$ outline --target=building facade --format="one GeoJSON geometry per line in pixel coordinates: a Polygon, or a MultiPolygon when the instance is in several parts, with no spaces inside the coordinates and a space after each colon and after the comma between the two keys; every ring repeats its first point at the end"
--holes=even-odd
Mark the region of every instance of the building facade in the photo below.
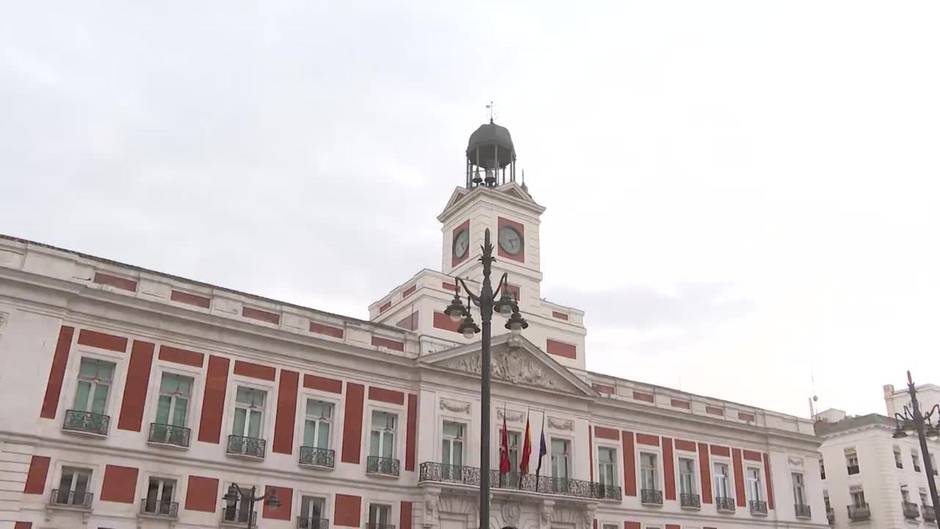
{"type": "Polygon", "coordinates": [[[475,131],[467,149],[467,182],[453,192],[442,214],[442,271],[422,270],[370,306],[368,321],[320,311],[10,237],[0,237],[0,414],[0,527],[31,528],[204,528],[256,526],[270,528],[464,529],[478,526],[480,338],[465,339],[442,311],[455,294],[455,276],[480,280],[479,249],[486,229],[493,233],[498,271],[508,273],[508,288],[530,325],[522,334],[496,333],[493,342],[492,468],[497,468],[501,429],[505,423],[513,472],[493,475],[491,527],[581,529],[821,528],[827,526],[812,422],[758,408],[585,371],[584,312],[542,299],[538,224],[544,209],[514,177],[515,152],[508,130],[491,123],[475,131]],[[258,500],[253,518],[249,501],[229,492],[233,484],[277,500],[258,500]],[[518,469],[528,421],[534,453],[527,473],[518,469]],[[544,431],[547,455],[539,459],[539,436],[544,431]]]}
{"type": "MultiPolygon", "coordinates": [[[[820,474],[823,481],[824,497],[830,524],[837,529],[847,529],[851,527],[869,527],[883,529],[894,529],[920,527],[936,527],[936,519],[929,493],[923,455],[916,436],[893,438],[897,425],[892,415],[911,403],[906,391],[895,391],[892,386],[885,386],[884,391],[886,409],[891,416],[872,414],[861,416],[847,416],[843,411],[830,409],[817,415],[816,431],[822,442],[820,449],[820,474]]],[[[937,386],[927,385],[922,387],[925,400],[922,405],[928,409],[937,403],[937,386]]],[[[935,480],[937,473],[935,453],[940,449],[940,443],[927,440],[935,480]]]]}

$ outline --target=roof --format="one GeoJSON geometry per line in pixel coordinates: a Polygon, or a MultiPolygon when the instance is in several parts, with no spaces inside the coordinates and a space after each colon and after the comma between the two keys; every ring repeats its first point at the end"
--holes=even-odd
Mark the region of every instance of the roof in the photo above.
{"type": "Polygon", "coordinates": [[[817,421],[813,427],[817,436],[831,435],[869,426],[886,426],[892,428],[896,427],[893,419],[883,415],[873,413],[865,415],[848,417],[840,421],[834,423],[822,421],[817,421]]]}

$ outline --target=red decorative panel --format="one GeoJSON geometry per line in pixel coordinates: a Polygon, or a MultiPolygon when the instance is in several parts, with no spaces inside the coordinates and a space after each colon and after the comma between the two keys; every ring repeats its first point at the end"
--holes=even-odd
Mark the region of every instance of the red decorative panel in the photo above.
{"type": "Polygon", "coordinates": [[[394,350],[400,351],[404,351],[404,343],[402,342],[376,336],[373,336],[371,342],[373,346],[383,347],[394,350]]]}
{"type": "Polygon", "coordinates": [[[750,461],[760,462],[763,460],[761,452],[757,452],[749,450],[743,450],[743,459],[750,461]]]}
{"type": "Polygon", "coordinates": [[[699,459],[700,487],[703,504],[712,504],[712,498],[711,469],[709,455],[709,446],[705,443],[699,443],[699,451],[698,449],[699,459]]]}
{"type": "Polygon", "coordinates": [[[274,436],[272,447],[273,453],[292,454],[294,430],[296,415],[298,392],[299,376],[298,372],[281,369],[277,397],[277,407],[274,436]]]}
{"type": "MultiPolygon", "coordinates": [[[[347,383],[341,461],[347,463],[359,464],[361,448],[363,421],[364,386],[360,384],[347,383]]],[[[337,498],[337,507],[340,502],[337,498]]]]}
{"type": "Polygon", "coordinates": [[[146,401],[155,344],[135,340],[132,344],[131,353],[118,423],[118,429],[141,432],[144,409],[146,401]]]}
{"type": "Polygon", "coordinates": [[[395,404],[401,405],[404,404],[404,393],[398,391],[385,389],[379,387],[371,386],[369,387],[368,396],[369,400],[373,400],[395,404]]]}
{"type": "Polygon", "coordinates": [[[310,332],[329,336],[341,339],[344,337],[344,330],[341,328],[322,324],[314,322],[310,322],[309,327],[310,332]]]}
{"type": "Polygon", "coordinates": [[[735,485],[735,489],[737,504],[740,507],[746,507],[745,487],[743,486],[745,482],[744,477],[744,471],[742,459],[742,454],[740,449],[736,448],[732,450],[732,456],[735,485]]]}
{"type": "Polygon", "coordinates": [[[723,416],[724,412],[722,408],[714,406],[706,406],[706,413],[709,414],[719,416],[723,416]]]}
{"type": "Polygon", "coordinates": [[[498,256],[520,262],[525,262],[525,234],[524,225],[518,222],[503,218],[504,217],[498,217],[497,228],[497,238],[496,245],[498,252],[498,256]],[[509,227],[518,232],[522,241],[522,246],[517,254],[513,255],[505,251],[499,243],[498,239],[503,227],[509,227]]]}
{"type": "Polygon", "coordinates": [[[515,301],[519,301],[521,298],[520,287],[515,285],[509,284],[507,283],[504,287],[505,292],[509,294],[515,301]]]}
{"type": "Polygon", "coordinates": [[[360,525],[361,511],[361,497],[342,494],[336,494],[335,498],[334,521],[334,525],[348,527],[357,527],[360,525]]]}
{"type": "Polygon", "coordinates": [[[121,352],[125,352],[127,348],[127,338],[89,330],[81,330],[79,333],[78,344],[121,352]]]}
{"type": "Polygon", "coordinates": [[[185,509],[191,511],[210,512],[216,512],[219,508],[221,504],[220,494],[218,489],[219,483],[219,479],[189,475],[185,504],[185,509]]]}
{"type": "Polygon", "coordinates": [[[684,440],[676,439],[675,442],[675,446],[677,450],[682,450],[686,451],[695,452],[696,450],[696,444],[693,442],[684,440]]]}
{"type": "Polygon", "coordinates": [[[164,345],[161,345],[158,356],[160,360],[169,362],[201,368],[204,363],[204,357],[203,353],[191,351],[164,345]]]}
{"type": "Polygon", "coordinates": [[[768,504],[769,509],[775,509],[775,502],[773,484],[769,454],[765,453],[763,455],[763,461],[765,473],[765,480],[767,484],[768,504]]]}
{"type": "Polygon", "coordinates": [[[173,301],[209,309],[211,304],[211,298],[176,290],[171,291],[170,299],[173,301]]]}
{"type": "Polygon", "coordinates": [[[408,394],[407,419],[405,469],[407,471],[414,471],[416,456],[416,434],[418,414],[417,409],[417,395],[408,394]]]}
{"type": "Polygon", "coordinates": [[[442,282],[442,288],[447,291],[456,292],[457,288],[456,284],[447,282],[442,282]]]}
{"type": "Polygon", "coordinates": [[[418,328],[419,320],[419,312],[415,311],[400,320],[395,324],[398,327],[408,330],[413,331],[418,328]]]}
{"type": "Polygon", "coordinates": [[[559,319],[566,321],[570,320],[568,314],[561,312],[557,311],[553,311],[552,314],[553,317],[559,319]]]}
{"type": "Polygon", "coordinates": [[[676,399],[671,399],[671,406],[673,407],[680,408],[688,410],[691,409],[690,402],[686,400],[676,399]]]}
{"type": "Polygon", "coordinates": [[[729,448],[727,447],[716,445],[710,445],[710,453],[714,455],[722,456],[726,457],[730,457],[731,453],[729,448]]]}
{"type": "Polygon", "coordinates": [[[546,353],[573,359],[577,358],[577,353],[575,345],[568,344],[554,340],[548,339],[546,343],[546,353]]]}
{"type": "Polygon", "coordinates": [[[273,486],[269,485],[265,487],[265,497],[269,497],[273,492],[280,502],[280,506],[276,508],[272,508],[263,502],[262,513],[262,517],[266,519],[281,520],[291,520],[293,492],[293,488],[273,486]]]}
{"type": "Polygon", "coordinates": [[[243,307],[242,314],[243,317],[278,325],[279,324],[280,318],[279,314],[263,310],[250,307],[243,307]]]}
{"type": "Polygon", "coordinates": [[[271,381],[275,381],[276,371],[274,367],[262,365],[244,361],[236,360],[234,364],[234,374],[242,376],[254,378],[271,381]]]}
{"type": "Polygon", "coordinates": [[[618,440],[620,439],[620,432],[616,429],[600,426],[594,426],[594,433],[596,437],[601,439],[618,440]]]}
{"type": "Polygon", "coordinates": [[[640,522],[629,521],[625,521],[624,524],[624,529],[642,529],[641,524],[640,522]]]}
{"type": "Polygon", "coordinates": [[[48,472],[50,461],[50,457],[32,455],[23,492],[26,494],[43,494],[48,472]]]}
{"type": "Polygon", "coordinates": [[[204,393],[201,411],[201,417],[198,441],[218,444],[220,438],[226,388],[228,379],[229,363],[228,358],[210,355],[208,363],[204,393]]]}
{"type": "Polygon", "coordinates": [[[666,500],[676,500],[675,467],[672,438],[667,437],[662,437],[662,449],[664,480],[664,495],[666,500]]]}
{"type": "Polygon", "coordinates": [[[637,443],[650,446],[660,446],[660,441],[659,436],[637,433],[636,435],[637,443]]]}
{"type": "Polygon", "coordinates": [[[32,522],[22,521],[16,521],[14,525],[13,529],[32,529],[32,522]]]}
{"type": "Polygon", "coordinates": [[[391,302],[390,300],[385,303],[379,307],[380,313],[382,313],[388,310],[391,306],[391,302]]]}
{"type": "Polygon", "coordinates": [[[126,503],[132,504],[135,500],[136,486],[138,474],[138,468],[112,465],[106,465],[101,490],[100,499],[103,501],[126,503]]]}
{"type": "Polygon", "coordinates": [[[412,529],[412,502],[402,501],[400,505],[400,529],[412,529]]]}
{"type": "Polygon", "coordinates": [[[303,384],[305,388],[334,393],[338,394],[342,394],[342,381],[338,380],[309,374],[304,374],[303,384]]]}
{"type": "Polygon", "coordinates": [[[679,524],[665,524],[665,529],[681,529],[679,524]]]}
{"type": "Polygon", "coordinates": [[[461,322],[455,322],[442,312],[435,311],[433,317],[433,327],[454,332],[458,332],[458,328],[461,322]]]}
{"type": "Polygon", "coordinates": [[[622,435],[623,461],[624,471],[624,492],[625,496],[631,496],[635,497],[637,493],[637,487],[634,433],[623,430],[622,435]]]}
{"type": "Polygon", "coordinates": [[[603,384],[595,383],[591,385],[598,393],[605,394],[614,394],[614,387],[609,385],[603,384]]]}
{"type": "Polygon", "coordinates": [[[403,299],[409,296],[415,292],[417,287],[415,286],[417,285],[412,285],[403,291],[402,296],[403,299]]]}
{"type": "Polygon", "coordinates": [[[633,391],[633,399],[636,400],[652,403],[654,402],[654,396],[651,394],[637,391],[633,391]]]}
{"type": "Polygon", "coordinates": [[[742,412],[738,411],[738,418],[743,421],[750,422],[754,422],[755,420],[755,415],[750,413],[742,412]]]}
{"type": "Polygon", "coordinates": [[[452,268],[463,262],[468,258],[471,253],[469,246],[463,258],[458,258],[454,253],[454,247],[453,243],[456,239],[457,234],[464,229],[468,230],[468,237],[469,235],[470,220],[468,219],[453,229],[451,242],[451,248],[452,268]]]}
{"type": "Polygon", "coordinates": [[[96,272],[93,279],[94,283],[111,286],[117,288],[130,291],[135,292],[137,288],[137,282],[133,280],[109,274],[98,272],[96,272]]]}
{"type": "Polygon", "coordinates": [[[47,385],[41,410],[40,417],[50,419],[55,418],[65,372],[67,365],[69,353],[74,332],[74,328],[67,326],[61,326],[47,382],[47,385]]]}

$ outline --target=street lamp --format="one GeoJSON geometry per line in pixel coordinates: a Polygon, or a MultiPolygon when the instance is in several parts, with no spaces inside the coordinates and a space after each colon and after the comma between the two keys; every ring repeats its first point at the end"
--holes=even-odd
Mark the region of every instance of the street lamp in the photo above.
{"type": "Polygon", "coordinates": [[[933,466],[927,444],[927,439],[936,440],[940,437],[940,405],[934,405],[925,415],[921,410],[917,398],[917,392],[910,371],[907,371],[908,390],[911,400],[910,407],[904,406],[903,413],[895,413],[896,429],[892,437],[896,439],[907,437],[908,433],[916,433],[918,438],[924,461],[924,469],[927,475],[928,484],[933,508],[938,529],[940,529],[940,503],[935,482],[933,466]],[[938,424],[933,422],[936,417],[938,424]]]}
{"type": "Polygon", "coordinates": [[[494,292],[490,280],[491,266],[495,259],[492,255],[494,248],[490,240],[490,229],[484,231],[484,242],[479,260],[482,264],[483,272],[483,280],[479,294],[473,293],[462,278],[455,278],[456,291],[453,299],[445,310],[445,314],[454,322],[460,322],[457,330],[466,338],[471,338],[481,330],[475,323],[469,310],[472,304],[479,307],[482,327],[481,359],[481,432],[480,455],[480,496],[479,519],[481,529],[489,529],[490,459],[490,429],[491,337],[492,317],[494,310],[508,319],[504,327],[515,334],[528,327],[528,323],[520,314],[518,304],[507,291],[507,274],[503,273],[494,292]],[[467,306],[463,305],[459,291],[461,285],[467,296],[467,306]]]}
{"type": "Polygon", "coordinates": [[[248,491],[243,491],[237,484],[232,483],[227,492],[222,498],[226,503],[227,509],[235,509],[238,501],[248,502],[247,529],[253,528],[254,507],[255,502],[263,500],[265,504],[273,509],[277,509],[281,504],[272,487],[269,496],[262,495],[255,498],[256,487],[252,486],[248,491]]]}

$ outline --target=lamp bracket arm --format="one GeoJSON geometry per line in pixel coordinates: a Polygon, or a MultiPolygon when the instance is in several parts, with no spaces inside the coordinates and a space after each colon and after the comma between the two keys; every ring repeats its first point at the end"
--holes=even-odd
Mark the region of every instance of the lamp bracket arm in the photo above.
{"type": "Polygon", "coordinates": [[[493,294],[493,299],[498,299],[501,291],[508,283],[508,273],[504,272],[501,276],[499,280],[496,288],[493,294]]]}
{"type": "Polygon", "coordinates": [[[478,296],[472,292],[466,283],[464,279],[459,277],[455,277],[456,283],[462,287],[467,295],[475,304],[479,304],[479,296],[478,296]]]}

